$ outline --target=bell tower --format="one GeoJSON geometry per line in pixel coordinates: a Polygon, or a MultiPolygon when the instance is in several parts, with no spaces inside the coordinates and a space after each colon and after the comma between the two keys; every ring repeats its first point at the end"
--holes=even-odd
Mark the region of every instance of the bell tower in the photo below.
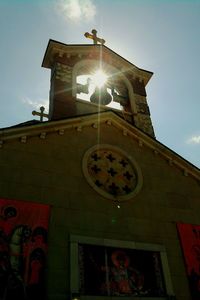
{"type": "Polygon", "coordinates": [[[85,33],[86,38],[92,39],[93,44],[71,45],[64,44],[53,40],[49,41],[43,61],[42,66],[51,70],[50,96],[49,107],[49,116],[50,120],[56,120],[69,117],[79,116],[89,113],[100,112],[108,110],[113,110],[127,121],[151,136],[155,137],[150,115],[150,113],[146,98],[146,90],[145,88],[153,73],[139,68],[134,65],[104,45],[106,40],[97,37],[97,31],[92,29],[92,33],[85,33]]]}

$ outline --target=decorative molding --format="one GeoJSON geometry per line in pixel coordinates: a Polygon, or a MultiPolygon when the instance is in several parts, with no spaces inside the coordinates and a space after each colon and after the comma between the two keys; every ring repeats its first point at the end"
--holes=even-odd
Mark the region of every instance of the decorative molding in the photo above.
{"type": "Polygon", "coordinates": [[[170,158],[168,160],[169,165],[172,166],[173,164],[173,160],[174,159],[170,158]]]}
{"type": "Polygon", "coordinates": [[[91,125],[93,126],[92,127],[96,129],[98,128],[97,124],[95,123],[91,125]]]}
{"type": "Polygon", "coordinates": [[[111,120],[107,120],[106,123],[106,124],[110,126],[111,124],[112,126],[112,124],[111,120]]]}
{"type": "Polygon", "coordinates": [[[159,151],[155,149],[153,149],[154,154],[157,155],[159,154],[159,151]]]}
{"type": "Polygon", "coordinates": [[[64,135],[65,131],[64,129],[60,129],[58,132],[59,135],[64,135]]]}
{"type": "Polygon", "coordinates": [[[150,112],[149,107],[147,103],[138,103],[137,105],[137,109],[138,113],[139,113],[150,116],[150,112]]]}
{"type": "Polygon", "coordinates": [[[154,133],[151,120],[149,115],[140,114],[140,112],[137,116],[137,122],[136,124],[139,129],[140,127],[140,129],[154,137],[155,136],[154,133]]]}
{"type": "Polygon", "coordinates": [[[72,79],[72,67],[70,67],[70,66],[59,63],[57,63],[56,66],[56,79],[69,83],[71,83],[72,79]]]}
{"type": "Polygon", "coordinates": [[[82,131],[82,126],[77,126],[76,129],[79,133],[80,132],[82,131]]]}
{"type": "Polygon", "coordinates": [[[61,58],[63,58],[64,55],[63,51],[58,51],[58,56],[61,58]]]}
{"type": "Polygon", "coordinates": [[[126,70],[128,70],[130,74],[136,77],[140,77],[140,80],[144,80],[145,84],[146,85],[152,76],[153,73],[148,71],[143,70],[139,68],[114,52],[110,49],[104,46],[99,45],[95,45],[95,47],[92,46],[94,45],[68,45],[60,43],[56,41],[51,40],[46,51],[42,66],[44,67],[51,68],[52,66],[55,61],[55,55],[59,52],[61,52],[65,54],[65,55],[70,54],[74,56],[80,54],[80,53],[84,55],[85,56],[90,56],[91,58],[95,58],[99,59],[100,55],[104,59],[108,64],[111,59],[114,66],[122,67],[126,70]]]}
{"type": "Polygon", "coordinates": [[[143,145],[143,141],[142,140],[138,140],[139,146],[142,147],[143,145]]]}
{"type": "Polygon", "coordinates": [[[23,143],[26,143],[27,141],[27,136],[22,136],[20,140],[22,144],[23,143]]]}
{"type": "Polygon", "coordinates": [[[41,139],[45,139],[46,137],[46,132],[42,132],[40,135],[40,137],[41,139]]]}
{"type": "Polygon", "coordinates": [[[129,135],[128,134],[127,130],[123,130],[123,135],[125,136],[129,135]]]}

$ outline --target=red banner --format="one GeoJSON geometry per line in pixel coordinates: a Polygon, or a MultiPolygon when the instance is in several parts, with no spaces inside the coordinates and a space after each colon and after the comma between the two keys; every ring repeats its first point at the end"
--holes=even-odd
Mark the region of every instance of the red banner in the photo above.
{"type": "Polygon", "coordinates": [[[44,271],[46,262],[47,242],[47,237],[49,214],[49,206],[46,205],[14,200],[0,199],[0,299],[8,300],[13,299],[36,299],[38,300],[44,298],[45,293],[44,284],[44,271]]]}
{"type": "Polygon", "coordinates": [[[190,288],[191,290],[192,299],[196,300],[200,300],[200,227],[199,225],[195,225],[179,223],[178,222],[177,226],[180,238],[184,256],[190,288]]]}

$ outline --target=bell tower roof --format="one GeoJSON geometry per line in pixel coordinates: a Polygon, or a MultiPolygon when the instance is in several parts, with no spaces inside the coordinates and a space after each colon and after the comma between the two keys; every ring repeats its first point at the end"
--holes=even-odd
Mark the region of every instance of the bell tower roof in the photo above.
{"type": "Polygon", "coordinates": [[[51,69],[54,65],[55,57],[65,57],[78,56],[80,57],[87,54],[90,58],[97,57],[99,58],[102,57],[102,60],[109,60],[109,64],[110,63],[114,64],[116,68],[121,69],[122,72],[127,72],[131,74],[135,77],[139,77],[140,79],[144,81],[145,87],[153,74],[153,72],[149,71],[139,68],[115,52],[106,46],[99,44],[89,44],[91,45],[85,44],[66,44],[50,39],[42,62],[42,67],[51,69]]]}

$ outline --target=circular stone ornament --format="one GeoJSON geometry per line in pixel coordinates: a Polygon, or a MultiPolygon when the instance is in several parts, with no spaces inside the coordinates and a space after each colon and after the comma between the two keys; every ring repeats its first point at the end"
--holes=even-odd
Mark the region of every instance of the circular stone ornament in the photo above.
{"type": "Polygon", "coordinates": [[[96,145],[85,152],[83,159],[83,172],[89,184],[100,194],[105,197],[119,202],[123,202],[130,199],[138,193],[142,186],[143,180],[141,171],[138,165],[134,159],[125,152],[118,147],[105,144],[96,145]]]}

